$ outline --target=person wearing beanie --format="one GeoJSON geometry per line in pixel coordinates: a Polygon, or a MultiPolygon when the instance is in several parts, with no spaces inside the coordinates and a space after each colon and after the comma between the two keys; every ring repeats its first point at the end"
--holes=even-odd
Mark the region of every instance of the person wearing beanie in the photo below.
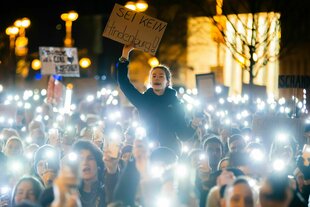
{"type": "Polygon", "coordinates": [[[35,176],[42,182],[45,187],[51,186],[53,182],[54,178],[55,179],[60,168],[60,163],[61,155],[59,150],[51,145],[46,144],[37,149],[35,153],[34,158],[34,168],[35,176]]]}
{"type": "Polygon", "coordinates": [[[112,196],[115,185],[118,178],[118,166],[119,158],[114,158],[109,156],[108,149],[104,149],[107,151],[102,152],[94,143],[89,140],[84,139],[80,139],[75,142],[72,147],[72,151],[77,154],[79,161],[79,169],[81,173],[81,182],[78,188],[79,197],[81,202],[82,207],[105,207],[112,200],[112,196]]]}

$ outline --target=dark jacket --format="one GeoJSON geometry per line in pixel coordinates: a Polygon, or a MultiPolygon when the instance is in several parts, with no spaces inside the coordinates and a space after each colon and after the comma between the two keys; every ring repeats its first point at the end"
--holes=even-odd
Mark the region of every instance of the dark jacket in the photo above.
{"type": "Polygon", "coordinates": [[[131,83],[128,77],[128,62],[123,63],[119,62],[117,65],[117,76],[119,85],[121,89],[130,102],[137,108],[141,123],[146,130],[149,138],[159,142],[161,146],[165,146],[178,151],[179,149],[179,139],[184,140],[191,138],[194,134],[195,130],[191,128],[187,122],[183,105],[178,98],[175,90],[171,88],[167,87],[163,95],[159,96],[154,93],[152,88],[147,89],[144,93],[140,93],[131,83]]]}

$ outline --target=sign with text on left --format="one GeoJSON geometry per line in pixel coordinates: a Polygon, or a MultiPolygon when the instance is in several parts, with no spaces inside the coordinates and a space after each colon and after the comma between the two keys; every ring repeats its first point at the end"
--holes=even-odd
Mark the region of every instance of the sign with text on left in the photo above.
{"type": "Polygon", "coordinates": [[[78,55],[77,48],[73,48],[53,47],[39,47],[40,62],[42,63],[41,74],[44,75],[50,74],[48,75],[55,74],[60,75],[66,77],[78,77],[80,76],[78,60],[78,55]]]}
{"type": "Polygon", "coordinates": [[[123,44],[129,44],[133,43],[134,47],[150,54],[155,55],[162,37],[167,26],[167,23],[147,15],[143,13],[136,12],[118,4],[115,4],[111,14],[103,32],[103,36],[123,44]]]}

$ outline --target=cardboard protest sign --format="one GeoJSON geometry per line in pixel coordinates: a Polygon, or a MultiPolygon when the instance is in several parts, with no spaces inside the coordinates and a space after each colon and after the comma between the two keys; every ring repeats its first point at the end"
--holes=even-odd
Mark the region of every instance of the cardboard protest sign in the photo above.
{"type": "Polygon", "coordinates": [[[118,4],[115,5],[107,23],[103,33],[103,36],[124,44],[129,44],[133,43],[135,48],[139,49],[150,54],[155,55],[162,37],[167,26],[167,23],[147,15],[143,13],[136,12],[118,4]]]}
{"type": "Polygon", "coordinates": [[[42,75],[49,74],[55,74],[60,75],[66,77],[79,77],[80,75],[79,70],[78,57],[78,53],[76,48],[72,48],[52,47],[39,47],[39,51],[40,59],[42,66],[41,71],[42,75]]]}

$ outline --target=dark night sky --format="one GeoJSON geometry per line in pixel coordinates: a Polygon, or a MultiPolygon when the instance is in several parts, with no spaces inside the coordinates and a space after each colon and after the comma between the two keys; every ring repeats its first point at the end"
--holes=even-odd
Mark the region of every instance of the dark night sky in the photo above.
{"type": "Polygon", "coordinates": [[[37,50],[38,46],[62,46],[65,33],[64,22],[61,20],[60,15],[71,10],[76,10],[79,14],[79,19],[75,22],[73,22],[73,39],[76,32],[74,27],[80,23],[78,21],[94,15],[101,15],[103,18],[103,25],[105,19],[107,19],[115,3],[124,4],[124,1],[120,0],[54,0],[50,0],[42,1],[42,3],[37,3],[35,0],[18,2],[13,0],[5,2],[6,6],[1,5],[0,12],[0,32],[4,33],[6,28],[14,23],[17,18],[28,17],[31,21],[31,26],[26,31],[26,35],[29,39],[29,48],[30,52],[37,50]]]}

